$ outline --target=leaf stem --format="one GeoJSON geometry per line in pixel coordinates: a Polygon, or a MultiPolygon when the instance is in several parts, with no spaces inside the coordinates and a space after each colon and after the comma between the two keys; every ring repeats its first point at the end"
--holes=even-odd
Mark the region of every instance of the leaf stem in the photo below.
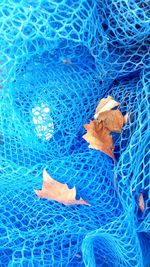
{"type": "Polygon", "coordinates": [[[117,108],[118,109],[119,109],[121,105],[124,101],[125,99],[130,93],[127,93],[124,97],[121,102],[117,108]]]}

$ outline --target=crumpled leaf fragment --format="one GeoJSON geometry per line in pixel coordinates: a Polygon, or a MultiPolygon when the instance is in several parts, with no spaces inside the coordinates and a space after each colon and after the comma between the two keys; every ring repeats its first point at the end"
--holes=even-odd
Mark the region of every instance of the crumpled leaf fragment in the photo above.
{"type": "Polygon", "coordinates": [[[63,205],[75,204],[79,204],[90,205],[89,203],[85,201],[81,198],[78,200],[75,199],[76,195],[76,190],[75,186],[71,189],[68,188],[67,184],[63,184],[55,180],[51,177],[50,176],[44,168],[43,173],[43,181],[42,190],[34,190],[34,191],[38,197],[57,201],[58,202],[65,204],[63,205]]]}
{"type": "Polygon", "coordinates": [[[129,119],[129,113],[126,113],[126,115],[124,115],[124,124],[127,124],[129,119]]]}
{"type": "Polygon", "coordinates": [[[143,213],[145,209],[145,205],[144,198],[142,193],[140,193],[139,196],[139,208],[143,213]]]}
{"type": "Polygon", "coordinates": [[[89,144],[89,148],[93,148],[101,151],[109,156],[114,159],[114,155],[113,153],[114,147],[112,137],[110,134],[110,131],[106,128],[104,127],[102,122],[99,123],[97,120],[92,120],[94,121],[90,121],[90,124],[85,124],[84,127],[87,131],[87,132],[83,137],[89,144]]]}
{"type": "Polygon", "coordinates": [[[94,119],[97,119],[100,113],[103,112],[108,111],[115,107],[119,105],[119,102],[115,101],[113,97],[109,96],[106,98],[101,99],[96,109],[95,116],[94,114],[94,119]]]}
{"type": "Polygon", "coordinates": [[[99,122],[103,122],[103,126],[107,128],[110,132],[121,132],[122,130],[122,128],[124,124],[125,123],[124,118],[121,112],[117,109],[118,110],[111,110],[100,113],[97,119],[99,122]]]}

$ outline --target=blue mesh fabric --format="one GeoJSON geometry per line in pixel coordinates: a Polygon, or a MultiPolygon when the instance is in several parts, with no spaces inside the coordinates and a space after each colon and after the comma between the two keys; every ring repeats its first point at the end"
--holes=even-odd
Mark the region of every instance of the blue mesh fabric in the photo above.
{"type": "Polygon", "coordinates": [[[110,0],[43,0],[39,1],[21,0],[1,0],[0,7],[0,160],[0,180],[0,267],[72,267],[146,267],[150,266],[150,193],[149,162],[149,99],[150,77],[150,0],[122,0],[118,1],[110,0]],[[113,96],[117,101],[121,101],[126,94],[125,100],[120,107],[123,114],[129,113],[129,121],[124,127],[121,134],[114,134],[116,164],[115,169],[118,192],[114,189],[114,163],[110,158],[99,151],[90,149],[82,136],[85,132],[83,125],[93,118],[94,112],[99,100],[108,95],[113,96]],[[49,200],[39,199],[35,196],[33,189],[41,189],[42,181],[42,172],[45,167],[50,175],[59,182],[67,183],[70,189],[76,184],[77,192],[77,199],[80,196],[91,204],[91,206],[80,205],[68,206],[49,200]],[[141,211],[138,206],[138,199],[141,192],[145,202],[145,211],[141,211]]]}

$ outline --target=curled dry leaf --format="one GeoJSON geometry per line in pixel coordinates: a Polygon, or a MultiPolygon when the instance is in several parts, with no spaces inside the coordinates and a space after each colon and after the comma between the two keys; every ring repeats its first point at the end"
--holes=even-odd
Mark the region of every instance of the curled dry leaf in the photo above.
{"type": "Polygon", "coordinates": [[[115,110],[111,110],[115,107],[119,105],[119,102],[115,101],[113,97],[109,96],[107,98],[103,98],[99,103],[96,109],[96,112],[94,116],[95,120],[91,121],[90,120],[90,124],[85,124],[84,126],[87,131],[87,132],[83,137],[88,143],[89,141],[89,147],[92,148],[99,150],[106,154],[115,160],[113,151],[114,149],[113,141],[112,137],[111,132],[116,132],[120,133],[124,124],[127,123],[128,118],[128,114],[124,116],[122,114],[119,109],[115,110]]]}
{"type": "Polygon", "coordinates": [[[57,201],[66,205],[73,204],[78,204],[91,205],[85,201],[81,198],[78,200],[75,199],[76,195],[76,190],[75,186],[71,189],[68,188],[67,184],[63,184],[55,180],[51,177],[49,175],[45,169],[43,171],[43,181],[42,190],[34,190],[37,196],[41,198],[44,198],[57,201]]]}
{"type": "Polygon", "coordinates": [[[97,118],[99,122],[103,122],[103,126],[107,128],[110,132],[121,132],[122,130],[122,128],[124,124],[124,118],[121,112],[117,109],[118,110],[112,110],[103,112],[99,114],[98,118],[97,118]]]}
{"type": "Polygon", "coordinates": [[[99,103],[96,109],[95,116],[94,114],[94,119],[97,119],[100,113],[103,112],[108,111],[115,107],[119,105],[120,104],[116,101],[115,101],[113,97],[109,96],[107,98],[103,98],[99,103]]]}
{"type": "Polygon", "coordinates": [[[102,122],[100,123],[96,120],[92,121],[90,121],[90,124],[85,124],[84,127],[87,131],[87,132],[83,137],[88,143],[89,141],[89,147],[92,148],[96,149],[101,151],[109,156],[114,159],[114,156],[113,151],[114,147],[112,137],[110,134],[110,131],[106,128],[104,127],[102,122]]]}

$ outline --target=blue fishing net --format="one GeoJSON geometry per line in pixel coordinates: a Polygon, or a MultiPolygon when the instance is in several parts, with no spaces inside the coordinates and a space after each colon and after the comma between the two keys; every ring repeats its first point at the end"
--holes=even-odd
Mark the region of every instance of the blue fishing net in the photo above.
{"type": "Polygon", "coordinates": [[[108,267],[146,267],[150,266],[150,189],[149,166],[149,99],[150,77],[150,0],[123,0],[119,1],[109,0],[43,0],[39,1],[21,0],[2,0],[0,6],[0,158],[0,267],[20,267],[72,267],[93,267],[97,266],[108,267]],[[95,109],[100,99],[109,95],[113,96],[115,100],[120,102],[125,98],[120,107],[123,114],[129,113],[128,123],[124,127],[121,134],[114,134],[116,167],[111,158],[99,151],[88,148],[88,144],[82,137],[85,132],[83,124],[88,123],[93,118],[95,109]],[[39,199],[35,196],[34,189],[41,189],[42,183],[42,174],[44,167],[53,178],[62,183],[67,183],[70,189],[75,185],[77,190],[77,198],[81,197],[92,205],[91,206],[79,205],[66,206],[57,202],[44,199],[39,199]],[[139,208],[139,197],[142,193],[145,205],[144,212],[139,208]],[[115,170],[117,191],[114,185],[114,172],[115,170]]]}

